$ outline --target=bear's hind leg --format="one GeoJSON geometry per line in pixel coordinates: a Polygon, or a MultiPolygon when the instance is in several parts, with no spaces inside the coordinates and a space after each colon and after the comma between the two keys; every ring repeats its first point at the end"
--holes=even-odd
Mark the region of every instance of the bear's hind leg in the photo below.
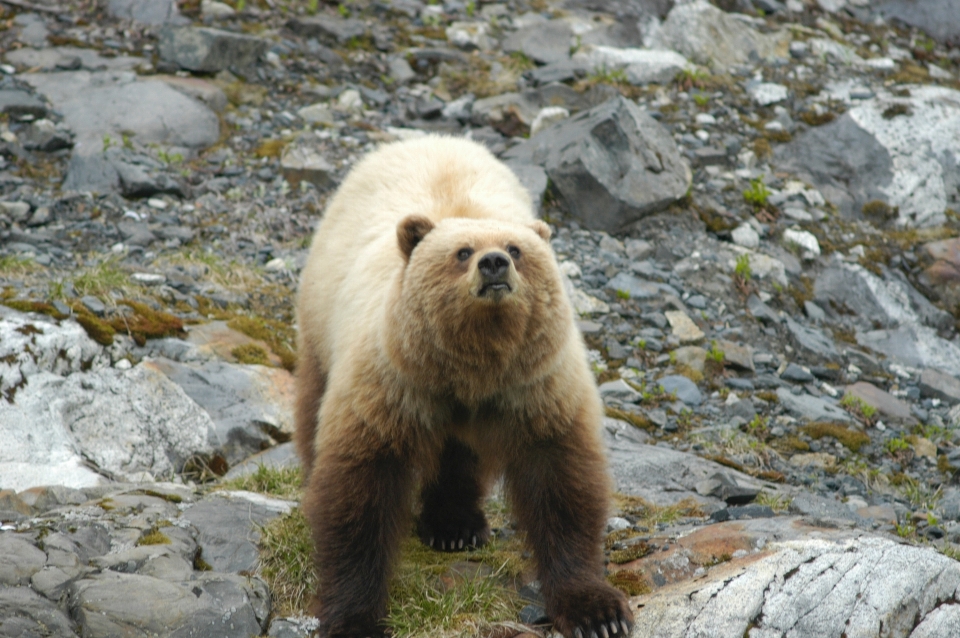
{"type": "Polygon", "coordinates": [[[459,551],[483,546],[489,538],[490,532],[482,507],[485,492],[478,455],[468,446],[453,437],[445,442],[441,455],[439,469],[436,478],[424,486],[421,493],[422,510],[418,524],[418,535],[424,544],[441,551],[459,551]]]}

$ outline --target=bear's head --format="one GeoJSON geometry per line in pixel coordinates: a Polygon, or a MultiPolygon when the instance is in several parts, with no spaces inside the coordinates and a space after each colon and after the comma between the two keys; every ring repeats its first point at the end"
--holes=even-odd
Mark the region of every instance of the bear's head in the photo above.
{"type": "Polygon", "coordinates": [[[491,219],[445,218],[436,223],[425,217],[415,215],[404,218],[397,227],[399,250],[406,261],[394,302],[395,331],[400,337],[406,365],[432,366],[440,375],[484,376],[492,389],[501,375],[516,375],[516,366],[535,367],[551,356],[567,337],[572,315],[549,239],[550,231],[546,224],[536,220],[525,224],[491,219]]]}

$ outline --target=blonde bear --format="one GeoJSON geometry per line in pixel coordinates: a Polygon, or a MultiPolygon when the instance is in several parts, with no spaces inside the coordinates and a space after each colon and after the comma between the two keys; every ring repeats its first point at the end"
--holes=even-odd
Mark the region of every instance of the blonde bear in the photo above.
{"type": "Polygon", "coordinates": [[[464,139],[432,136],[383,146],[356,165],[331,200],[314,238],[298,294],[299,354],[296,440],[306,479],[303,506],[314,536],[318,588],[313,611],[321,621],[320,636],[343,638],[383,636],[390,572],[401,538],[408,532],[417,490],[421,501],[416,530],[421,540],[438,551],[461,551],[483,545],[491,534],[481,506],[490,486],[501,475],[516,519],[532,548],[549,616],[564,638],[627,636],[633,620],[625,598],[604,580],[601,546],[610,486],[600,438],[601,403],[549,240],[550,228],[534,217],[531,199],[512,172],[480,145],[464,139]]]}

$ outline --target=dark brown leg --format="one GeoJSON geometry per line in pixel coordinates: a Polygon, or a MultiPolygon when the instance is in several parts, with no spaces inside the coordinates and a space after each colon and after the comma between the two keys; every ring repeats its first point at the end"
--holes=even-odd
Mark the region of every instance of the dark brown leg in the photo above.
{"type": "Polygon", "coordinates": [[[441,454],[438,476],[423,487],[421,496],[423,506],[418,525],[418,534],[423,543],[440,551],[456,551],[483,546],[487,542],[490,532],[482,507],[485,491],[480,474],[478,457],[470,447],[456,439],[450,438],[445,443],[441,454]]]}
{"type": "MultiPolygon", "coordinates": [[[[313,533],[318,581],[318,593],[312,610],[321,621],[320,634],[321,638],[359,638],[383,636],[382,622],[386,613],[390,572],[401,538],[408,529],[413,474],[410,461],[388,451],[370,453],[368,448],[363,458],[328,452],[320,453],[302,504],[313,533]]],[[[357,445],[369,445],[365,440],[357,445]]],[[[340,449],[351,449],[347,444],[340,449]]]]}
{"type": "Polygon", "coordinates": [[[312,356],[306,347],[300,355],[296,371],[296,393],[294,442],[301,460],[303,481],[307,483],[311,474],[315,452],[314,448],[319,407],[325,390],[326,376],[313,355],[312,356]]]}
{"type": "Polygon", "coordinates": [[[605,581],[603,574],[601,543],[608,501],[609,488],[604,461],[593,438],[575,428],[562,438],[532,444],[515,457],[506,470],[507,486],[519,523],[526,531],[537,560],[539,578],[547,605],[547,612],[554,622],[554,628],[566,638],[590,638],[594,636],[627,636],[632,622],[632,616],[624,596],[605,581]]]}

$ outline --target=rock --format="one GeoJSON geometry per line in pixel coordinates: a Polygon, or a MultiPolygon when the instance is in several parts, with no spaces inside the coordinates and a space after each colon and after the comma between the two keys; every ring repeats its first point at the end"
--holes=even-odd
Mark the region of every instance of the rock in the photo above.
{"type": "Polygon", "coordinates": [[[47,108],[43,101],[37,97],[25,91],[16,89],[0,89],[0,112],[7,114],[16,119],[19,119],[24,116],[31,116],[34,118],[44,118],[47,114],[47,108]]]}
{"type": "Polygon", "coordinates": [[[605,287],[620,295],[625,295],[630,299],[641,300],[654,298],[660,295],[661,289],[658,284],[640,279],[624,272],[620,272],[606,283],[605,287]]]}
{"type": "Polygon", "coordinates": [[[794,363],[789,363],[784,371],[780,374],[780,378],[789,381],[796,383],[806,383],[814,381],[815,378],[809,371],[794,363]]]}
{"type": "MultiPolygon", "coordinates": [[[[753,276],[759,279],[770,279],[785,287],[788,283],[786,273],[786,267],[784,262],[773,257],[738,246],[732,246],[737,254],[746,254],[749,258],[749,263],[753,276]]],[[[728,271],[734,272],[736,267],[736,260],[732,258],[727,263],[728,271]]]]}
{"type": "Polygon", "coordinates": [[[54,603],[42,598],[26,587],[1,587],[0,592],[0,635],[7,636],[26,637],[77,638],[69,619],[54,603]]]}
{"type": "Polygon", "coordinates": [[[683,346],[672,351],[672,356],[677,365],[684,365],[703,374],[707,352],[705,349],[695,346],[683,346]]]}
{"type": "Polygon", "coordinates": [[[22,492],[18,495],[22,501],[37,511],[43,512],[64,505],[78,505],[87,502],[88,498],[83,491],[58,485],[31,488],[22,492]]]}
{"type": "Polygon", "coordinates": [[[950,0],[924,0],[924,2],[917,2],[910,0],[884,0],[876,3],[876,10],[885,17],[921,29],[937,40],[949,46],[960,46],[960,19],[957,15],[955,4],[950,0]]]}
{"type": "Polygon", "coordinates": [[[801,252],[803,259],[810,260],[814,259],[820,255],[820,249],[818,241],[814,235],[810,232],[791,228],[783,231],[783,243],[789,246],[796,246],[801,252]]]}
{"type": "Polygon", "coordinates": [[[242,76],[251,75],[257,63],[269,46],[269,42],[262,38],[234,33],[206,27],[167,27],[161,30],[158,51],[161,59],[193,72],[214,73],[228,69],[232,72],[242,76]]]}
{"type": "Polygon", "coordinates": [[[786,317],[786,325],[788,330],[796,341],[800,348],[816,356],[832,360],[835,360],[840,356],[832,340],[825,335],[824,332],[817,328],[805,326],[795,321],[791,317],[786,317]]]}
{"type": "Polygon", "coordinates": [[[29,584],[31,577],[43,567],[46,561],[45,553],[26,540],[9,533],[0,533],[0,585],[7,587],[13,587],[29,584]]]}
{"type": "Polygon", "coordinates": [[[565,107],[545,107],[540,110],[532,123],[530,129],[530,136],[533,136],[552,125],[569,117],[570,113],[565,107]]]}
{"type": "Polygon", "coordinates": [[[936,369],[930,368],[923,370],[920,377],[920,388],[921,396],[936,398],[951,404],[960,403],[960,382],[956,377],[936,369]]]}
{"type": "Polygon", "coordinates": [[[161,81],[151,80],[138,81],[134,77],[121,74],[96,74],[85,71],[58,73],[24,74],[23,78],[50,99],[76,137],[75,146],[64,188],[69,190],[106,192],[121,187],[122,177],[127,179],[126,191],[146,194],[139,180],[147,179],[160,193],[173,187],[156,181],[161,177],[153,174],[155,161],[119,147],[124,135],[130,135],[141,145],[155,144],[201,150],[219,140],[219,122],[215,113],[205,105],[188,97],[161,81]],[[103,152],[105,137],[118,146],[103,152]]]}
{"type": "Polygon", "coordinates": [[[673,50],[700,64],[723,67],[748,64],[752,58],[764,59],[775,55],[781,47],[785,53],[788,40],[783,34],[762,34],[743,22],[702,0],[675,5],[659,30],[653,35],[651,43],[653,47],[673,50]]]}
{"type": "Polygon", "coordinates": [[[605,431],[610,467],[618,492],[641,497],[650,502],[660,505],[670,505],[687,498],[692,498],[699,502],[724,505],[720,498],[699,495],[695,486],[721,472],[726,473],[738,486],[755,487],[759,485],[758,481],[749,476],[692,454],[677,451],[667,448],[644,444],[622,437],[613,437],[605,431]]]}
{"type": "Polygon", "coordinates": [[[852,417],[843,409],[822,399],[808,395],[796,395],[786,388],[780,387],[776,391],[780,403],[790,414],[799,419],[810,421],[835,421],[849,423],[853,421],[852,417]]]}
{"type": "MultiPolygon", "coordinates": [[[[505,93],[498,95],[478,100],[472,104],[471,121],[478,126],[488,125],[508,136],[512,137],[528,133],[533,122],[540,111],[540,107],[534,96],[529,93],[505,93]]],[[[528,160],[520,163],[533,163],[528,160]]]]}
{"type": "Polygon", "coordinates": [[[815,524],[826,519],[850,519],[854,517],[846,505],[835,500],[806,492],[801,492],[792,499],[789,510],[791,513],[807,517],[815,524]]]}
{"type": "Polygon", "coordinates": [[[745,248],[754,249],[759,246],[760,238],[756,230],[749,224],[742,224],[732,231],[731,235],[734,243],[745,248]]]}
{"type": "Polygon", "coordinates": [[[729,505],[741,505],[752,502],[760,492],[760,488],[756,485],[741,485],[727,472],[718,472],[709,478],[699,482],[696,486],[697,492],[704,496],[713,496],[722,500],[729,505]]]}
{"type": "Polygon", "coordinates": [[[546,174],[542,167],[536,165],[515,163],[506,163],[518,178],[531,197],[535,210],[539,210],[541,208],[548,184],[548,179],[546,174]]]}
{"type": "Polygon", "coordinates": [[[297,115],[306,122],[312,124],[320,123],[332,125],[334,122],[334,115],[328,104],[324,103],[319,103],[301,108],[297,111],[297,115]]]}
{"type": "Polygon", "coordinates": [[[960,91],[932,85],[911,87],[910,97],[898,97],[885,93],[854,104],[845,114],[829,124],[812,128],[788,144],[777,147],[773,159],[779,168],[792,172],[815,186],[846,215],[858,214],[867,202],[878,200],[898,209],[899,224],[924,226],[944,222],[943,211],[953,205],[949,199],[960,183],[960,165],[944,159],[950,154],[948,141],[960,135],[960,91]],[[903,115],[890,116],[891,104],[902,105],[903,115]]]}
{"type": "Polygon", "coordinates": [[[697,406],[702,402],[703,398],[695,383],[686,377],[679,375],[670,375],[660,378],[657,382],[666,394],[675,394],[679,400],[688,405],[697,406]]]}
{"type": "Polygon", "coordinates": [[[857,397],[873,407],[884,417],[884,421],[895,420],[903,421],[909,424],[913,424],[917,421],[911,414],[910,406],[883,390],[868,382],[861,381],[845,387],[845,393],[857,397]]]}
{"type": "Polygon", "coordinates": [[[609,312],[610,309],[607,303],[590,295],[575,287],[568,277],[564,276],[564,286],[578,315],[604,314],[609,312]]]}
{"type": "Polygon", "coordinates": [[[50,484],[83,487],[99,484],[101,478],[88,468],[81,455],[106,472],[120,477],[135,476],[147,471],[154,477],[170,476],[181,469],[185,460],[196,453],[210,453],[218,444],[215,427],[209,416],[180,389],[151,364],[142,363],[126,371],[109,368],[74,374],[65,378],[44,371],[29,376],[27,384],[18,391],[14,403],[0,402],[0,418],[5,424],[3,444],[0,448],[0,484],[18,489],[50,484]]]}
{"type": "Polygon", "coordinates": [[[233,466],[224,476],[223,480],[228,481],[254,474],[262,467],[269,469],[291,469],[300,467],[300,460],[292,441],[281,444],[258,453],[233,466]]]}
{"type": "Polygon", "coordinates": [[[941,369],[950,374],[960,375],[960,347],[939,337],[933,329],[922,326],[904,325],[895,329],[877,330],[857,333],[857,343],[891,357],[901,364],[919,368],[934,367],[941,369]]]}
{"type": "Polygon", "coordinates": [[[49,33],[44,21],[41,17],[33,13],[22,13],[15,16],[13,20],[14,24],[20,27],[20,32],[17,39],[22,43],[26,45],[38,48],[42,48],[46,46],[49,33]]]}
{"type": "Polygon", "coordinates": [[[202,559],[216,572],[236,573],[255,570],[258,562],[258,544],[260,537],[259,528],[278,516],[289,512],[295,504],[247,492],[223,492],[200,502],[183,512],[181,516],[198,530],[197,540],[202,552],[202,559]]]}
{"type": "Polygon", "coordinates": [[[605,46],[583,45],[573,57],[573,60],[591,71],[606,70],[623,70],[629,83],[636,85],[641,85],[653,82],[663,84],[669,83],[683,70],[689,66],[689,62],[681,55],[671,50],[653,50],[634,48],[625,49],[605,46]]]}
{"type": "Polygon", "coordinates": [[[621,379],[605,382],[599,386],[600,397],[605,399],[610,398],[623,402],[632,403],[638,403],[643,399],[642,394],[629,385],[621,379]]]}
{"type": "Polygon", "coordinates": [[[180,25],[189,23],[189,20],[180,14],[176,0],[108,0],[107,9],[112,16],[122,19],[127,19],[153,26],[168,24],[180,25]]]}
{"type": "Polygon", "coordinates": [[[205,17],[217,19],[232,16],[236,14],[236,10],[228,4],[214,0],[202,0],[200,6],[201,14],[205,17]]]}
{"type": "Polygon", "coordinates": [[[615,232],[627,224],[665,207],[685,194],[691,178],[689,170],[681,160],[675,144],[662,126],[628,100],[619,96],[599,106],[560,122],[541,134],[508,150],[503,157],[542,166],[570,212],[591,229],[615,232]]]}
{"type": "Polygon", "coordinates": [[[701,341],[705,336],[702,330],[682,311],[666,311],[664,314],[671,327],[673,334],[679,339],[681,343],[695,343],[701,341]]]}
{"type": "Polygon", "coordinates": [[[390,77],[400,85],[404,84],[415,78],[416,74],[406,59],[399,57],[393,57],[388,62],[388,66],[390,77]]]}
{"type": "Polygon", "coordinates": [[[321,14],[308,17],[298,17],[288,21],[287,26],[290,30],[304,38],[315,38],[328,45],[343,45],[349,43],[352,39],[359,38],[365,35],[367,31],[366,25],[361,20],[321,14]]]}
{"type": "Polygon", "coordinates": [[[285,148],[281,158],[281,172],[291,187],[297,188],[302,180],[311,183],[321,189],[327,188],[333,185],[335,168],[317,151],[305,146],[295,145],[285,148]]]}
{"type": "Polygon", "coordinates": [[[228,105],[226,96],[222,89],[216,85],[199,78],[164,75],[156,75],[155,79],[162,81],[178,91],[205,104],[216,112],[223,112],[228,105]]]}
{"type": "Polygon", "coordinates": [[[937,445],[925,438],[920,437],[916,439],[913,445],[915,454],[920,457],[924,457],[935,461],[937,457],[937,445]]]}
{"type": "Polygon", "coordinates": [[[164,374],[210,416],[215,433],[211,438],[221,443],[218,448],[230,464],[236,463],[257,452],[281,442],[289,441],[293,432],[293,419],[290,409],[293,403],[293,378],[287,370],[254,365],[240,365],[217,361],[194,365],[185,364],[158,358],[150,364],[164,374]]]}
{"type": "Polygon", "coordinates": [[[487,23],[483,22],[453,22],[446,29],[446,36],[448,41],[461,50],[470,51],[479,49],[485,51],[491,49],[491,40],[488,34],[489,29],[487,23]]]}
{"type": "Polygon", "coordinates": [[[755,372],[755,366],[753,358],[754,352],[752,346],[739,344],[726,340],[718,340],[717,347],[724,355],[724,364],[740,370],[755,372]]]}
{"type": "Polygon", "coordinates": [[[570,26],[566,22],[555,20],[532,25],[518,30],[511,34],[503,41],[502,48],[506,53],[519,52],[538,63],[547,64],[561,61],[570,58],[570,49],[573,42],[573,32],[570,26]]]}
{"type": "Polygon", "coordinates": [[[37,150],[43,152],[53,152],[73,146],[72,133],[63,125],[58,126],[48,119],[40,119],[31,123],[23,138],[23,147],[29,150],[37,150]]]}
{"type": "Polygon", "coordinates": [[[747,84],[747,92],[756,103],[761,106],[766,106],[787,100],[788,95],[788,91],[787,87],[779,84],[766,82],[753,82],[747,84]]]}
{"type": "Polygon", "coordinates": [[[187,636],[201,635],[216,638],[260,635],[265,627],[269,610],[269,595],[262,581],[224,574],[199,574],[192,580],[182,583],[171,583],[147,576],[106,571],[74,583],[70,588],[70,604],[77,622],[85,629],[85,635],[127,635],[133,632],[187,636]]]}

